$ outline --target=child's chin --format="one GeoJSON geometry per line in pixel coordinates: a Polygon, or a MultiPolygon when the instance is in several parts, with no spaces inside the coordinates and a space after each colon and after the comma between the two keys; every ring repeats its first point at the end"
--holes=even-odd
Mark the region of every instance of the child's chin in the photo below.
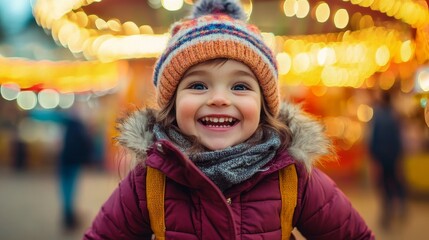
{"type": "Polygon", "coordinates": [[[217,143],[219,144],[213,143],[207,144],[203,144],[207,149],[212,151],[221,150],[227,148],[231,146],[230,144],[225,144],[224,142],[222,143],[217,143]]]}

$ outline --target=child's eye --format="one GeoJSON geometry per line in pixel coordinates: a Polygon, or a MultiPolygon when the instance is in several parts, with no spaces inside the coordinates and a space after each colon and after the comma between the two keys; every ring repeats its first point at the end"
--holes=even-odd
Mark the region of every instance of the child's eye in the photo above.
{"type": "Polygon", "coordinates": [[[232,90],[243,91],[251,89],[246,85],[244,84],[237,84],[233,86],[232,89],[232,90]]]}
{"type": "Polygon", "coordinates": [[[189,88],[189,89],[200,90],[205,90],[208,88],[202,83],[194,83],[190,85],[189,88]]]}

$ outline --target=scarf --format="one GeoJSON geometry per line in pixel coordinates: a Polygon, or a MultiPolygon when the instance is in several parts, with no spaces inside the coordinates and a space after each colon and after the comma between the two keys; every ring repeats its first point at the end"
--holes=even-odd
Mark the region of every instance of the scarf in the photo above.
{"type": "MultiPolygon", "coordinates": [[[[258,131],[249,139],[242,143],[221,150],[196,152],[188,154],[189,159],[211,180],[217,185],[222,192],[234,185],[243,182],[251,177],[258,172],[267,170],[264,166],[273,159],[281,143],[280,138],[274,131],[266,129],[262,131],[258,131]]],[[[164,139],[168,140],[177,146],[185,154],[192,144],[184,135],[173,128],[164,129],[156,123],[153,129],[156,140],[164,139]]]]}

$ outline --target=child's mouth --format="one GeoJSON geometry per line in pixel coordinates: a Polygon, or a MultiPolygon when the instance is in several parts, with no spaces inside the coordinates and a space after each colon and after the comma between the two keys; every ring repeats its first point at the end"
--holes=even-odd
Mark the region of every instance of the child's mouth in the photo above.
{"type": "Polygon", "coordinates": [[[200,119],[199,118],[199,122],[205,126],[209,127],[218,128],[226,128],[231,127],[235,125],[239,122],[239,120],[232,117],[204,117],[200,119]]]}

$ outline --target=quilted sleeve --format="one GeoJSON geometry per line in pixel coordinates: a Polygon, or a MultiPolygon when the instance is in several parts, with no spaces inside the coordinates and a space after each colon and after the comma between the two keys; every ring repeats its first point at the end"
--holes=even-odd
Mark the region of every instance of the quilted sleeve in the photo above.
{"type": "Polygon", "coordinates": [[[308,239],[319,240],[346,239],[356,239],[360,240],[367,239],[375,239],[373,234],[359,214],[353,207],[348,199],[329,177],[317,169],[313,169],[312,173],[307,176],[303,189],[300,215],[296,226],[301,233],[308,239]]]}
{"type": "Polygon", "coordinates": [[[152,232],[150,226],[149,217],[146,206],[145,182],[146,174],[145,168],[141,167],[137,167],[125,177],[109,198],[103,205],[91,226],[86,232],[83,239],[87,240],[98,239],[151,239],[152,232]]]}

